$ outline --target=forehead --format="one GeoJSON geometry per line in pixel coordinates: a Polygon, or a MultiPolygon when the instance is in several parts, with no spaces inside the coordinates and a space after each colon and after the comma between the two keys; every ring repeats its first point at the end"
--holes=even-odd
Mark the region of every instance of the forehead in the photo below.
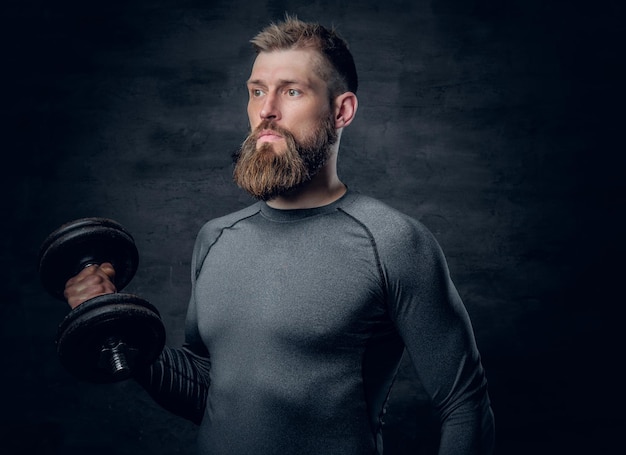
{"type": "Polygon", "coordinates": [[[298,81],[314,86],[325,84],[319,75],[317,69],[320,63],[320,56],[316,51],[304,49],[279,50],[259,53],[254,62],[249,80],[269,84],[275,83],[278,81],[298,81]]]}

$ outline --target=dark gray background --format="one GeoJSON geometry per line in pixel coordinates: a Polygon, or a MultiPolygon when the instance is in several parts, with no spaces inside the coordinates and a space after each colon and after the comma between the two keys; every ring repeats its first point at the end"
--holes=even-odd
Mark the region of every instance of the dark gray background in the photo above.
{"type": "MultiPolygon", "coordinates": [[[[252,201],[231,183],[231,154],[247,132],[245,81],[253,58],[247,41],[260,27],[290,11],[303,19],[336,25],[351,44],[360,74],[359,109],[356,121],[345,131],[340,156],[340,173],[348,186],[379,198],[421,220],[432,230],[445,250],[453,276],[471,316],[490,383],[500,454],[617,453],[624,431],[621,321],[623,266],[623,143],[617,139],[623,128],[623,48],[618,46],[622,7],[616,2],[455,0],[315,1],[46,1],[23,0],[2,3],[2,42],[3,214],[1,259],[4,291],[0,306],[1,367],[0,452],[4,454],[192,454],[196,427],[163,411],[132,381],[106,386],[78,383],[59,365],[54,346],[56,327],[69,308],[42,291],[36,271],[39,245],[52,230],[68,220],[86,216],[105,216],[119,221],[133,233],[142,256],[139,271],[127,289],[148,299],[161,310],[170,344],[179,345],[189,288],[190,253],[196,232],[205,221],[244,206],[252,201]]],[[[409,364],[404,363],[390,402],[386,429],[388,454],[433,453],[435,433],[427,404],[409,364]]]]}

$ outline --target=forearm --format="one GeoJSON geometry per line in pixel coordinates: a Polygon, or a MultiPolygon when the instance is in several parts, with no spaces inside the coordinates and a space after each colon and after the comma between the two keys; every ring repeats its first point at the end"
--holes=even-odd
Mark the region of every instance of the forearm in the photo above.
{"type": "Polygon", "coordinates": [[[495,449],[494,430],[494,418],[486,390],[483,390],[484,394],[477,400],[464,403],[452,411],[449,415],[445,416],[441,426],[441,434],[439,455],[492,455],[495,449]]]}
{"type": "Polygon", "coordinates": [[[162,407],[175,414],[199,424],[203,416],[209,384],[209,376],[210,362],[208,358],[195,354],[187,348],[176,349],[165,347],[160,357],[147,369],[136,375],[135,379],[152,397],[162,407]]]}

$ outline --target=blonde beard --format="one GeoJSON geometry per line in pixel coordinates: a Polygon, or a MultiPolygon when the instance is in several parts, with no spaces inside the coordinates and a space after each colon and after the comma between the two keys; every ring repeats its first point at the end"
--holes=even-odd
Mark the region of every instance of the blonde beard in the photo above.
{"type": "Polygon", "coordinates": [[[334,120],[330,117],[321,120],[318,128],[310,137],[299,143],[290,132],[267,121],[262,122],[247,138],[242,145],[241,150],[235,155],[236,161],[233,177],[237,185],[259,200],[270,200],[310,180],[327,161],[331,153],[331,146],[337,141],[337,132],[334,127],[334,120]],[[264,143],[257,148],[257,142],[260,131],[269,129],[273,130],[282,136],[287,146],[278,153],[274,148],[274,144],[264,143]]]}

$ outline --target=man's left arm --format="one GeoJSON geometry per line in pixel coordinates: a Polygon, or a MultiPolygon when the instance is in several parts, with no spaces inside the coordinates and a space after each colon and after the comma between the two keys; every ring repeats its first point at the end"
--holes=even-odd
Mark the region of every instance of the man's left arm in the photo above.
{"type": "Polygon", "coordinates": [[[469,316],[450,277],[445,258],[437,242],[429,231],[420,224],[415,222],[413,232],[404,238],[410,242],[394,249],[385,262],[385,271],[389,288],[390,311],[405,344],[420,381],[429,395],[441,421],[440,455],[459,454],[492,454],[494,449],[494,420],[487,390],[487,383],[469,316]]]}

